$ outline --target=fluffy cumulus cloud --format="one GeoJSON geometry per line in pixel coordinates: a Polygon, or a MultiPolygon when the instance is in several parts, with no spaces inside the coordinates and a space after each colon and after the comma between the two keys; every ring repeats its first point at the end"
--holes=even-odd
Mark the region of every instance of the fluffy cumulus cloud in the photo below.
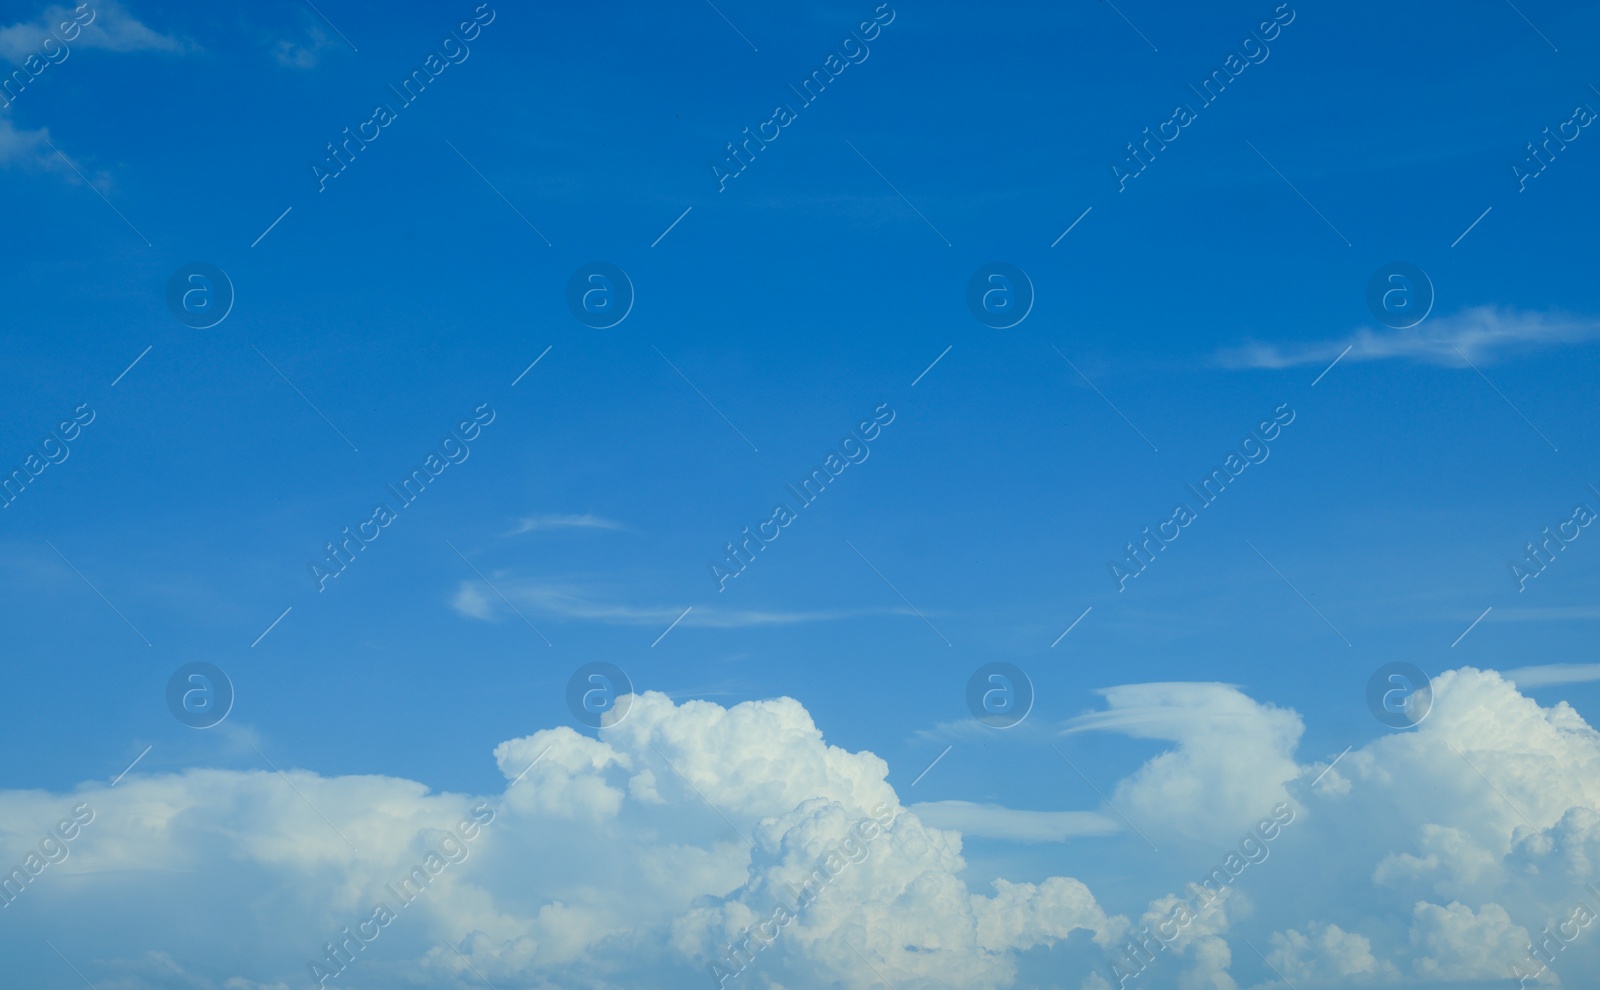
{"type": "Polygon", "coordinates": [[[82,808],[65,860],[44,865],[4,910],[26,928],[71,911],[80,935],[56,944],[99,986],[116,988],[310,986],[328,972],[327,986],[532,987],[715,986],[714,964],[745,986],[870,986],[885,978],[900,986],[1002,987],[1013,983],[1015,952],[1079,937],[1108,943],[1114,927],[1083,883],[1064,877],[967,887],[960,834],[926,825],[899,803],[881,758],[829,746],[801,704],[787,698],[722,707],[645,692],[599,740],[559,727],[503,743],[494,752],[508,787],[496,795],[432,793],[419,783],[385,777],[204,770],[128,777],[114,789],[94,784],[70,794],[0,793],[0,821],[41,823],[0,838],[0,856],[21,863],[56,819],[82,808]]]}
{"type": "Polygon", "coordinates": [[[1417,729],[1378,735],[1338,760],[1296,761],[1301,719],[1223,684],[1142,684],[1107,690],[1107,707],[1064,728],[1127,734],[1163,748],[1107,791],[1110,808],[1021,813],[973,802],[905,807],[876,755],[833,747],[799,702],[785,698],[726,706],[642,693],[625,719],[593,736],[558,727],[502,743],[493,753],[506,786],[484,795],[433,792],[419,782],[380,776],[327,777],[307,770],[132,773],[115,787],[88,783],[68,792],[0,791],[0,863],[17,865],[0,897],[0,939],[13,977],[30,985],[67,985],[64,958],[102,990],[340,988],[834,987],[1214,990],[1328,987],[1478,987],[1498,985],[1584,986],[1600,955],[1600,737],[1565,703],[1542,708],[1497,673],[1465,669],[1436,677],[1434,710],[1417,729]],[[964,827],[1015,854],[969,861],[964,827]],[[1120,813],[1161,842],[1159,855],[1121,825],[1120,813]]]}
{"type": "Polygon", "coordinates": [[[1118,786],[1111,796],[1112,804],[1136,822],[1149,822],[1152,830],[1177,833],[1215,843],[1226,842],[1241,827],[1287,797],[1285,785],[1301,773],[1293,755],[1304,726],[1296,712],[1256,702],[1232,686],[1212,683],[1145,683],[1101,690],[1109,709],[1075,718],[1068,726],[1067,732],[1110,731],[1138,738],[1171,741],[1176,747],[1154,758],[1118,786]]]}

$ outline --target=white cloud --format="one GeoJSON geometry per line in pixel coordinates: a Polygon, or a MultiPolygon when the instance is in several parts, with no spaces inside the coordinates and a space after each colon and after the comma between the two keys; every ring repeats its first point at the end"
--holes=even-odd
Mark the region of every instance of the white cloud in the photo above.
{"type": "Polygon", "coordinates": [[[549,514],[526,517],[519,520],[516,527],[507,535],[520,535],[528,532],[559,529],[589,529],[620,530],[624,528],[621,523],[588,513],[582,514],[549,514]]]}
{"type": "Polygon", "coordinates": [[[1490,364],[1502,356],[1542,348],[1580,343],[1600,338],[1600,320],[1483,306],[1469,308],[1445,317],[1433,317],[1407,330],[1358,328],[1344,338],[1291,345],[1253,343],[1219,352],[1215,359],[1225,367],[1278,369],[1304,365],[1328,365],[1349,347],[1344,362],[1402,358],[1455,367],[1466,367],[1466,360],[1478,365],[1490,364]]]}
{"type": "MultiPolygon", "coordinates": [[[[1108,816],[946,801],[903,808],[879,756],[830,746],[801,703],[787,698],[725,706],[642,693],[625,719],[594,737],[561,727],[506,741],[493,754],[506,786],[483,795],[433,792],[417,781],[375,775],[328,777],[303,769],[158,773],[136,768],[115,789],[89,782],[64,793],[0,790],[0,866],[23,863],[51,825],[80,803],[96,811],[63,862],[46,866],[5,910],[0,939],[13,980],[29,986],[59,978],[60,960],[38,948],[48,936],[102,990],[277,990],[308,985],[309,962],[387,901],[398,915],[329,987],[531,987],[711,987],[709,964],[811,883],[816,895],[763,949],[751,944],[748,969],[731,987],[965,988],[1116,986],[1106,976],[1131,923],[1159,924],[1285,792],[1297,816],[1138,977],[1138,990],[1232,987],[1271,976],[1246,939],[1299,987],[1372,985],[1462,989],[1524,963],[1529,934],[1562,919],[1600,883],[1600,736],[1566,705],[1538,706],[1499,674],[1467,668],[1435,677],[1435,709],[1424,723],[1353,748],[1327,776],[1344,787],[1308,786],[1321,764],[1294,764],[1300,717],[1218,684],[1133,684],[1105,691],[1108,707],[1071,725],[1172,743],[1107,791],[1144,831],[1194,836],[1153,854],[1131,833],[1100,834],[1108,816]],[[979,875],[963,854],[964,832],[1050,844],[1011,847],[1022,875],[979,875]],[[461,848],[466,858],[439,865],[423,896],[402,907],[391,888],[434,851],[461,848]],[[463,818],[493,810],[493,819],[460,841],[463,818]],[[1119,878],[1091,890],[1084,871],[1119,878]]],[[[1573,979],[1600,966],[1600,940],[1590,932],[1566,947],[1553,968],[1573,979]]]]}
{"type": "MultiPolygon", "coordinates": [[[[681,605],[639,606],[601,601],[586,590],[569,585],[547,584],[497,578],[495,585],[513,605],[562,618],[595,621],[611,625],[665,627],[683,615],[682,627],[738,628],[835,621],[872,616],[913,614],[909,609],[879,608],[781,611],[697,606],[685,616],[681,605]]],[[[490,621],[503,613],[504,601],[478,581],[462,580],[450,601],[451,608],[467,618],[490,621]]]]}
{"type": "Polygon", "coordinates": [[[0,822],[31,824],[0,831],[0,862],[20,862],[54,820],[80,802],[95,809],[64,863],[48,867],[8,909],[13,917],[70,915],[81,968],[103,990],[151,990],[176,986],[226,990],[307,984],[311,963],[384,904],[396,914],[393,923],[371,926],[373,949],[351,942],[352,963],[329,986],[521,986],[707,986],[710,962],[750,923],[766,920],[810,880],[819,892],[769,948],[756,952],[746,986],[837,985],[865,990],[876,978],[859,953],[896,986],[1000,987],[1010,985],[1016,951],[1063,941],[1077,931],[1106,939],[1109,921],[1085,886],[1066,877],[991,884],[992,893],[968,891],[959,834],[926,825],[898,803],[881,758],[828,745],[804,708],[788,698],[723,707],[644,693],[624,720],[594,739],[562,726],[503,743],[494,753],[508,790],[484,796],[430,792],[420,783],[381,776],[328,777],[285,767],[287,781],[266,770],[131,774],[115,789],[88,783],[71,794],[0,791],[0,822]],[[395,888],[432,850],[446,853],[423,895],[407,904],[395,888]],[[881,823],[874,835],[853,839],[864,819],[881,823]],[[466,833],[460,824],[492,812],[492,819],[466,833]]]}
{"type": "Polygon", "coordinates": [[[56,170],[70,174],[70,169],[48,148],[49,133],[46,128],[28,130],[17,127],[7,116],[0,116],[0,166],[19,165],[34,168],[56,170]]]}
{"type": "MultiPolygon", "coordinates": [[[[87,48],[123,52],[146,51],[180,52],[190,49],[191,45],[172,36],[159,33],[145,25],[114,0],[98,0],[87,5],[85,16],[92,12],[94,18],[85,24],[80,20],[81,34],[64,44],[70,49],[87,48]]],[[[0,28],[0,56],[19,64],[30,55],[39,51],[53,30],[64,21],[73,21],[73,6],[51,5],[33,19],[0,28]]],[[[61,42],[53,42],[52,51],[61,42]]]]}
{"type": "Polygon", "coordinates": [[[1372,953],[1371,941],[1362,935],[1344,931],[1337,925],[1310,921],[1305,934],[1293,929],[1271,936],[1273,950],[1267,954],[1267,961],[1289,981],[1346,984],[1350,983],[1393,982],[1399,978],[1399,971],[1390,963],[1376,959],[1372,953]]]}
{"type": "Polygon", "coordinates": [[[1513,923],[1505,909],[1498,904],[1490,903],[1476,911],[1456,901],[1444,906],[1420,901],[1415,907],[1411,940],[1418,953],[1414,962],[1416,973],[1427,981],[1493,979],[1505,979],[1514,964],[1526,958],[1525,947],[1530,940],[1526,929],[1513,923]]]}
{"type": "Polygon", "coordinates": [[[1600,680],[1600,664],[1553,664],[1519,668],[1503,672],[1505,678],[1521,688],[1547,687],[1600,680]]]}
{"type": "Polygon", "coordinates": [[[273,55],[278,64],[287,68],[310,69],[318,65],[324,51],[340,47],[340,43],[336,41],[318,24],[312,24],[307,31],[305,41],[281,39],[273,47],[273,55]]]}
{"type": "Polygon", "coordinates": [[[1179,834],[1217,844],[1226,843],[1271,808],[1289,797],[1284,784],[1302,773],[1292,755],[1304,727],[1298,714],[1254,701],[1229,684],[1176,682],[1128,685],[1100,690],[1110,708],[1070,720],[1066,732],[1109,731],[1138,738],[1176,742],[1176,747],[1152,759],[1114,789],[1111,803],[1143,830],[1179,834]],[[1184,809],[1181,818],[1173,814],[1174,808],[1184,809]]]}

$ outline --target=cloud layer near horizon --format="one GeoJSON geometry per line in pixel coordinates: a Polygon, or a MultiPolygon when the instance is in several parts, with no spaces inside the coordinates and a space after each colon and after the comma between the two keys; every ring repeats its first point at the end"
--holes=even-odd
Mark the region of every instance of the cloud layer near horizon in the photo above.
{"type": "MultiPolygon", "coordinates": [[[[800,702],[784,698],[725,707],[647,692],[598,740],[561,727],[501,743],[493,755],[508,787],[491,795],[435,793],[416,781],[376,775],[327,777],[305,770],[133,772],[115,788],[87,783],[66,794],[0,790],[0,862],[21,863],[55,821],[82,803],[95,810],[64,862],[47,866],[0,915],[0,942],[21,973],[56,972],[47,937],[101,990],[185,987],[226,990],[312,986],[310,963],[384,904],[395,914],[328,987],[711,987],[726,948],[824,870],[817,894],[729,987],[1062,987],[1105,988],[1126,929],[1166,918],[1185,878],[1202,878],[1276,801],[1290,802],[1297,818],[1215,906],[1186,928],[1130,987],[1278,987],[1247,941],[1295,985],[1468,987],[1505,979],[1541,926],[1564,919],[1600,874],[1600,737],[1564,703],[1542,708],[1497,673],[1463,669],[1435,678],[1436,708],[1418,729],[1379,737],[1336,763],[1296,761],[1301,718],[1222,684],[1143,684],[1105,690],[1107,709],[1066,726],[1172,743],[1109,791],[1114,808],[1027,812],[958,801],[904,808],[878,756],[829,746],[800,702]],[[1057,873],[1085,872],[1114,848],[1131,878],[1101,893],[1071,875],[975,876],[963,854],[963,826],[1036,852],[1048,841],[1057,873]],[[392,889],[433,852],[437,873],[409,905],[392,889]],[[1120,827],[1119,810],[1164,846],[1159,857],[1120,827]],[[464,837],[462,820],[495,814],[464,837]],[[866,836],[860,822],[893,820],[866,836]]],[[[1544,979],[1594,966],[1600,936],[1585,935],[1564,950],[1544,979]]]]}

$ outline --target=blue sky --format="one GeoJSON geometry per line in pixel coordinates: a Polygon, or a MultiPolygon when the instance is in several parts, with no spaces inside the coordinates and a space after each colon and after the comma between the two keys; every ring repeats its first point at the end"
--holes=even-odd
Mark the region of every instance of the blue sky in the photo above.
{"type": "MultiPolygon", "coordinates": [[[[1375,985],[1502,986],[1506,959],[1467,963],[1413,901],[1506,917],[1532,934],[1572,903],[1592,872],[1545,890],[1472,889],[1466,853],[1417,890],[1371,879],[1383,856],[1427,861],[1438,835],[1508,813],[1493,789],[1528,793],[1484,854],[1509,878],[1541,834],[1595,814],[1599,536],[1580,535],[1520,591],[1509,564],[1600,492],[1593,395],[1600,307],[1587,244],[1600,142],[1583,127],[1518,189],[1527,146],[1599,102],[1595,12],[1572,4],[1280,6],[1268,54],[1205,106],[1191,91],[1275,10],[1266,2],[1192,10],[1128,3],[892,6],[864,56],[804,107],[792,91],[874,6],[483,7],[469,50],[406,106],[391,91],[473,12],[472,4],[250,8],[111,3],[0,112],[0,195],[11,222],[0,409],[8,471],[85,402],[95,418],[3,514],[9,625],[0,848],[12,862],[83,795],[98,802],[71,881],[45,874],[0,919],[0,941],[33,985],[75,985],[46,936],[98,986],[304,985],[314,937],[264,922],[241,944],[189,946],[154,919],[140,939],[59,934],[103,874],[132,869],[132,837],[94,849],[130,788],[173,785],[157,802],[207,837],[184,854],[228,864],[236,823],[195,795],[291,769],[338,795],[355,776],[420,788],[419,830],[506,789],[527,739],[570,749],[572,781],[606,769],[565,704],[567,678],[586,662],[617,664],[678,734],[633,741],[706,754],[701,791],[788,780],[776,806],[728,791],[719,812],[744,830],[797,812],[812,778],[780,750],[751,777],[710,784],[735,741],[694,720],[747,702],[794,699],[774,720],[810,724],[920,822],[962,835],[953,880],[987,897],[992,883],[1082,882],[1102,920],[1071,925],[1038,894],[1040,935],[947,967],[981,986],[1087,986],[1152,902],[1206,871],[1281,799],[1304,816],[1239,887],[1258,904],[1138,977],[1149,986],[1369,980],[1375,985]],[[1441,690],[1434,750],[1379,725],[1364,701],[1372,671],[1400,659],[1491,703],[1459,711],[1441,690]],[[1380,755],[1409,753],[1419,782],[1465,772],[1447,744],[1486,746],[1470,774],[1381,828],[1326,790],[1346,772],[1388,782],[1380,755]],[[196,660],[221,666],[237,692],[228,720],[203,732],[178,723],[163,702],[171,672],[196,660]],[[1022,726],[993,731],[965,709],[967,677],[994,660],[1021,666],[1037,696],[1022,726]],[[1367,279],[1395,260],[1426,271],[1436,302],[1419,327],[1391,331],[1366,308],[1367,279]],[[191,330],[166,308],[167,279],[191,261],[225,270],[237,301],[218,327],[191,330]],[[997,260],[1026,271],[1037,298],[1023,323],[994,331],[966,309],[967,280],[997,260]],[[625,270],[637,297],[620,325],[592,330],[567,310],[568,278],[597,260],[625,270]],[[469,451],[402,509],[388,493],[476,409],[494,411],[469,451]],[[1295,417],[1213,505],[1188,492],[1284,403],[1295,417]],[[788,492],[884,403],[895,416],[812,506],[788,492]],[[722,591],[708,565],[782,501],[798,516],[722,591]],[[1181,501],[1199,516],[1121,591],[1109,565],[1181,501]],[[385,500],[396,520],[320,591],[308,565],[385,500]],[[321,189],[311,164],[383,102],[395,118],[321,189]],[[711,167],[781,102],[796,118],[721,189],[711,167]],[[1317,957],[1289,936],[1331,923],[1370,940],[1368,970],[1317,957]],[[1182,102],[1195,117],[1122,187],[1112,169],[1182,102]],[[1291,879],[1326,873],[1362,879],[1294,910],[1291,879]],[[1533,753],[1550,732],[1579,779],[1545,780],[1533,753]],[[1314,838],[1344,814],[1370,835],[1332,849],[1314,838]],[[1162,774],[1190,763],[1208,787],[1186,792],[1162,774]]],[[[712,948],[687,948],[762,892],[755,860],[706,883],[707,903],[540,937],[545,955],[510,951],[517,929],[439,906],[427,920],[490,974],[430,967],[420,923],[329,984],[604,986],[644,973],[669,986],[707,986],[712,948]],[[598,943],[629,932],[614,968],[589,967],[553,945],[598,943]]],[[[642,873],[668,862],[643,836],[710,846],[738,838],[691,793],[673,795],[671,823],[629,819],[642,873]]],[[[749,985],[871,986],[857,959],[780,943],[749,985]]],[[[66,9],[13,5],[0,28],[0,54],[22,67],[66,9]]],[[[266,844],[325,827],[275,775],[259,796],[287,816],[266,844]]],[[[269,857],[243,870],[253,887],[320,898],[301,871],[269,857]]],[[[254,917],[288,902],[231,904],[193,877],[172,873],[172,898],[254,917]]],[[[884,949],[876,959],[896,987],[941,973],[884,949]]],[[[859,810],[832,768],[814,786],[854,822],[859,810]]],[[[1598,950],[1580,939],[1551,968],[1574,976],[1598,950]]],[[[523,913],[582,896],[539,887],[523,913]]]]}

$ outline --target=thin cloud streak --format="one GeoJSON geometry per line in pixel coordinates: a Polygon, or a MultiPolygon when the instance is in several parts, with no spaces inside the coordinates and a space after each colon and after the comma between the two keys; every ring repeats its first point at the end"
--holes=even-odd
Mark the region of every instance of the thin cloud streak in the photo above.
{"type": "Polygon", "coordinates": [[[1255,342],[1217,352],[1212,359],[1223,368],[1281,369],[1305,365],[1324,366],[1349,348],[1343,362],[1403,359],[1452,367],[1467,367],[1462,358],[1476,364],[1491,364],[1501,358],[1539,349],[1578,344],[1600,338],[1600,321],[1566,315],[1520,311],[1490,306],[1471,307],[1446,317],[1428,320],[1417,327],[1405,330],[1378,330],[1362,327],[1343,338],[1285,345],[1255,342]]]}
{"type": "MultiPolygon", "coordinates": [[[[529,584],[510,581],[500,584],[502,592],[520,607],[527,607],[558,617],[626,626],[663,626],[679,617],[683,609],[677,606],[641,606],[597,600],[579,589],[567,586],[529,584]]],[[[902,608],[829,609],[792,611],[719,609],[712,606],[697,606],[683,618],[681,625],[710,628],[743,628],[837,621],[865,617],[913,614],[902,608]]],[[[486,620],[497,618],[500,610],[475,582],[462,581],[450,603],[456,612],[468,618],[486,620]]]]}
{"type": "Polygon", "coordinates": [[[591,514],[549,514],[526,517],[518,520],[516,527],[507,534],[508,536],[521,535],[529,532],[562,529],[587,529],[620,530],[625,529],[621,523],[591,514]]]}

